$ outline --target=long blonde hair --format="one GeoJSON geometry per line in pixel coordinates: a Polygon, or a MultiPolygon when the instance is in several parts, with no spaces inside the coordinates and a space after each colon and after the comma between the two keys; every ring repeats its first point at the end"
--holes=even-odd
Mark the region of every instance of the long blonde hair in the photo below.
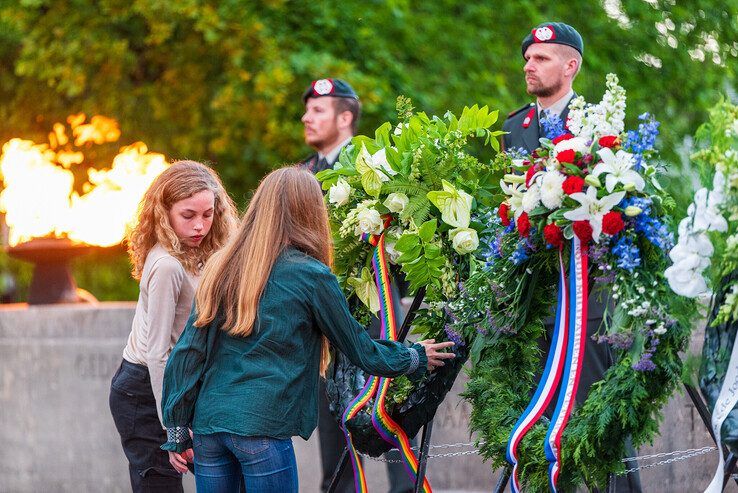
{"type": "MultiPolygon", "coordinates": [[[[201,327],[214,320],[219,310],[226,316],[222,328],[233,335],[244,337],[250,335],[257,320],[258,305],[273,266],[281,252],[289,245],[332,267],[332,243],[327,212],[320,186],[312,174],[307,170],[292,166],[275,170],[262,179],[237,230],[227,244],[207,262],[196,295],[196,303],[198,315],[195,325],[201,327]]],[[[323,375],[328,363],[328,340],[323,336],[320,370],[323,375]]]]}
{"type": "Polygon", "coordinates": [[[155,179],[140,202],[136,225],[127,234],[129,256],[132,264],[132,275],[136,280],[140,280],[146,258],[151,248],[158,243],[172,255],[180,261],[185,270],[197,275],[207,259],[223,246],[237,224],[237,208],[226,192],[217,174],[209,167],[194,161],[184,160],[175,162],[155,179]],[[212,191],[215,197],[213,221],[209,232],[196,249],[183,245],[171,226],[169,218],[169,210],[177,202],[205,190],[212,191]]]}

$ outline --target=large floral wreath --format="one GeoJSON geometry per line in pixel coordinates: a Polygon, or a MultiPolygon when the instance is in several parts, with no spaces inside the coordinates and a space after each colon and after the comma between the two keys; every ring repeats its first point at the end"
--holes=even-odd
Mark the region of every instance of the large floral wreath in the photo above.
{"type": "MultiPolygon", "coordinates": [[[[457,341],[456,358],[420,382],[412,382],[405,376],[393,379],[385,400],[387,412],[411,437],[430,420],[468,357],[468,349],[455,333],[446,333],[448,317],[442,311],[448,302],[460,296],[459,284],[467,280],[475,264],[473,255],[479,248],[479,234],[484,228],[477,211],[490,205],[500,174],[493,173],[499,166],[480,160],[471,153],[475,149],[499,150],[496,138],[502,132],[489,130],[499,117],[485,106],[465,108],[459,118],[449,112],[442,117],[429,117],[423,113],[413,114],[410,100],[400,97],[398,101],[399,124],[386,123],[376,130],[375,137],[357,136],[341,154],[335,167],[317,175],[327,193],[335,250],[335,271],[353,307],[353,315],[366,325],[379,312],[381,295],[372,262],[377,238],[382,238],[390,269],[395,276],[402,275],[409,285],[409,294],[417,295],[430,307],[417,311],[412,328],[424,338],[457,341]]],[[[338,353],[326,381],[331,410],[338,419],[365,385],[367,377],[338,353]]],[[[346,422],[355,446],[361,452],[377,455],[391,447],[374,429],[368,412],[360,412],[346,422]]]]}
{"type": "MultiPolygon", "coordinates": [[[[626,436],[636,447],[652,439],[658,430],[658,413],[680,380],[681,364],[678,354],[688,341],[693,302],[673,294],[667,287],[663,272],[670,263],[666,254],[673,241],[667,215],[676,205],[658,181],[664,166],[656,160],[654,145],[659,123],[644,114],[637,130],[624,132],[625,92],[610,75],[605,96],[598,105],[587,105],[579,98],[571,105],[568,127],[550,118],[543,146],[530,156],[501,153],[488,163],[472,155],[472,136],[483,137],[496,149],[492,127],[497,117],[485,108],[466,108],[459,119],[448,112],[443,118],[410,113],[405,100],[399,102],[400,124],[380,126],[374,138],[357,137],[341,155],[338,166],[318,175],[326,189],[334,232],[336,270],[348,296],[357,300],[353,314],[366,323],[379,304],[371,267],[373,245],[364,240],[384,236],[386,255],[407,278],[411,292],[424,291],[427,308],[419,311],[412,330],[422,337],[453,340],[461,357],[419,385],[401,377],[393,381],[387,401],[391,413],[411,435],[433,414],[468,355],[473,364],[465,396],[472,404],[471,429],[478,434],[480,452],[495,468],[508,465],[510,436],[534,393],[536,378],[542,372],[539,342],[546,334],[543,322],[557,302],[556,291],[566,274],[561,261],[572,250],[591,261],[591,277],[596,283],[595,291],[608,292],[615,305],[598,337],[612,346],[618,360],[592,388],[585,403],[574,409],[560,439],[558,486],[565,490],[582,483],[604,486],[610,473],[622,471],[626,436]]],[[[549,459],[544,451],[549,418],[540,415],[525,431],[515,448],[516,480],[532,492],[549,489],[549,459]]],[[[340,414],[364,383],[364,376],[339,358],[329,383],[334,407],[340,414]]],[[[387,449],[372,432],[368,413],[360,413],[347,423],[360,449],[375,454],[387,449]]]]}
{"type": "Polygon", "coordinates": [[[453,329],[471,342],[473,367],[465,396],[472,404],[471,429],[478,433],[481,454],[496,467],[516,464],[513,487],[545,492],[553,483],[566,492],[579,484],[604,487],[609,474],[622,471],[627,436],[636,447],[651,440],[658,430],[659,411],[680,381],[681,361],[678,354],[688,341],[693,303],[670,292],[663,272],[670,263],[666,253],[673,243],[667,215],[676,205],[658,181],[664,167],[656,160],[654,145],[659,125],[649,114],[641,115],[638,130],[625,132],[625,93],[614,75],[607,76],[607,91],[599,104],[589,106],[579,97],[571,103],[568,124],[549,117],[540,146],[530,157],[509,153],[513,171],[500,183],[505,196],[482,235],[485,267],[477,270],[462,288],[464,295],[448,304],[453,329]],[[582,282],[594,281],[594,291],[610,299],[604,323],[596,338],[610,345],[617,361],[593,387],[584,403],[566,415],[566,372],[562,380],[558,406],[551,421],[543,412],[548,404],[545,374],[533,398],[536,379],[543,371],[538,341],[546,336],[543,320],[550,316],[559,296],[570,286],[569,298],[575,298],[575,257],[590,264],[589,277],[585,266],[582,282]],[[562,259],[572,257],[568,280],[562,259]]]}

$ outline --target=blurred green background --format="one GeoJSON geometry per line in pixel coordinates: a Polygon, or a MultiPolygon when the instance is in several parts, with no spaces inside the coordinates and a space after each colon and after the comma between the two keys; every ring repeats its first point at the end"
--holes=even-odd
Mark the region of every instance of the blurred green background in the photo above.
{"type": "MultiPolygon", "coordinates": [[[[539,21],[558,20],[574,25],[585,41],[584,65],[574,89],[594,102],[602,96],[605,73],[616,72],[628,93],[628,124],[635,126],[638,114],[650,110],[662,123],[661,156],[673,163],[673,176],[684,199],[691,190],[685,158],[693,132],[722,93],[735,100],[738,63],[738,1],[700,0],[593,0],[496,2],[438,1],[289,1],[21,0],[0,2],[0,143],[17,136],[43,143],[52,124],[72,113],[102,114],[119,120],[122,136],[116,147],[140,140],[170,158],[190,158],[211,162],[222,175],[233,198],[243,207],[251,190],[266,171],[281,164],[296,161],[310,152],[302,142],[301,93],[312,78],[343,77],[353,85],[364,103],[360,131],[367,133],[394,115],[396,95],[409,95],[417,109],[436,114],[479,102],[507,113],[530,101],[524,90],[520,41],[539,21]]],[[[102,300],[135,299],[138,290],[129,275],[123,248],[77,259],[74,267],[77,283],[102,300]]],[[[0,255],[0,267],[16,277],[21,299],[27,289],[30,267],[0,255]]]]}

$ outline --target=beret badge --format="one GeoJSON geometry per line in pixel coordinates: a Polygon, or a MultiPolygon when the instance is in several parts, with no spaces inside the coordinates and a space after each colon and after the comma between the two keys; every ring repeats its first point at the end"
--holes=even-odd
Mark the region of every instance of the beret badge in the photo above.
{"type": "Polygon", "coordinates": [[[333,83],[328,79],[321,79],[316,81],[315,82],[313,88],[316,94],[323,96],[330,94],[333,90],[333,83]]]}
{"type": "Polygon", "coordinates": [[[557,38],[554,31],[553,26],[542,26],[544,27],[539,27],[532,30],[533,40],[536,42],[546,42],[557,38]]]}

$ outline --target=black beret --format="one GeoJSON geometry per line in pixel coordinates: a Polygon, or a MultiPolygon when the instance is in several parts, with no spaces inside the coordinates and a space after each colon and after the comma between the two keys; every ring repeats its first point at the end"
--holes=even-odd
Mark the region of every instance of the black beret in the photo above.
{"type": "Polygon", "coordinates": [[[314,98],[326,96],[348,98],[358,100],[359,98],[351,86],[345,81],[341,79],[332,79],[321,79],[313,81],[306,89],[302,97],[303,103],[306,103],[308,98],[314,98]]]}
{"type": "Polygon", "coordinates": [[[558,22],[546,22],[537,26],[523,39],[522,46],[522,52],[523,56],[530,45],[534,43],[549,43],[566,45],[575,49],[583,56],[583,41],[581,35],[572,27],[564,23],[558,22]]]}

